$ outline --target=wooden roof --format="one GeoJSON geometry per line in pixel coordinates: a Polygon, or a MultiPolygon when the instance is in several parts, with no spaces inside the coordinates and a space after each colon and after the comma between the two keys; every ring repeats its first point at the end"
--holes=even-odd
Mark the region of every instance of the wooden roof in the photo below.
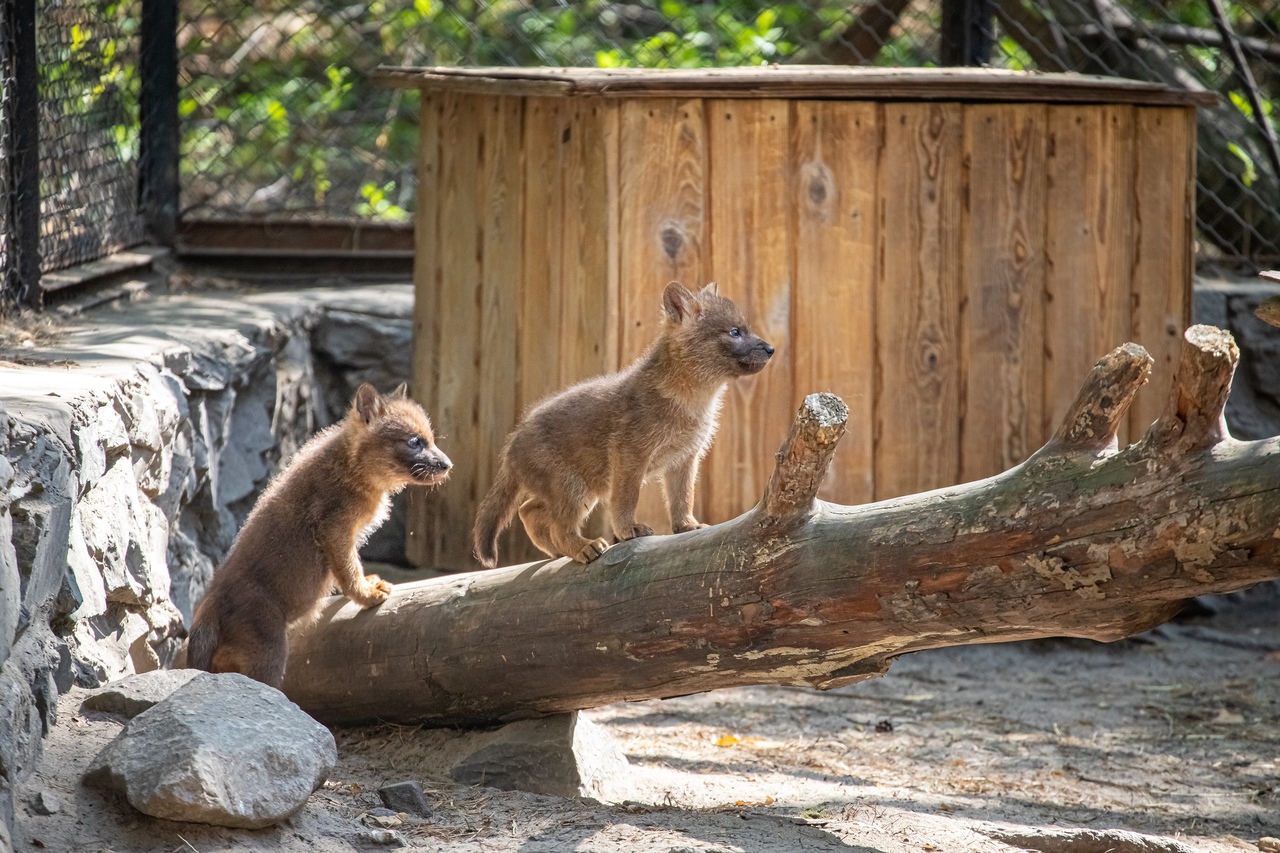
{"type": "Polygon", "coordinates": [[[1191,92],[1135,80],[1068,73],[1043,73],[984,68],[896,68],[829,66],[782,66],[772,65],[692,70],[619,68],[407,67],[379,66],[373,78],[391,86],[476,94],[623,97],[789,98],[911,101],[982,101],[1078,103],[1125,103],[1151,105],[1210,105],[1218,100],[1213,92],[1191,92]]]}

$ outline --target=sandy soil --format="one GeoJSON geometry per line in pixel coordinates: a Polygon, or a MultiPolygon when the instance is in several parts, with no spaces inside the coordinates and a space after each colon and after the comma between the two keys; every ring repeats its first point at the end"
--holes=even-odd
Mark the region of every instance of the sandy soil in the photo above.
{"type": "MultiPolygon", "coordinates": [[[[20,790],[16,849],[128,853],[294,850],[339,851],[383,849],[370,842],[379,785],[411,778],[422,779],[435,806],[430,820],[408,819],[394,829],[415,849],[499,853],[570,851],[881,851],[1011,851],[998,837],[1002,831],[1025,835],[1043,827],[1131,830],[1174,838],[1201,851],[1251,851],[1260,836],[1280,836],[1280,593],[1273,587],[1231,601],[1214,617],[1169,625],[1136,639],[1109,645],[1063,640],[942,650],[905,657],[882,679],[827,693],[795,688],[752,688],[596,709],[588,715],[619,739],[634,768],[627,802],[610,804],[461,787],[444,780],[434,748],[447,733],[390,727],[338,730],[340,765],[332,780],[289,823],[256,833],[147,819],[114,798],[78,784],[81,772],[121,725],[107,717],[80,715],[81,690],[65,696],[39,771],[20,790]],[[57,815],[36,816],[29,801],[40,790],[52,791],[63,805],[57,815]]],[[[1071,847],[1072,853],[1137,852],[1143,848],[1107,843],[1071,847]]]]}

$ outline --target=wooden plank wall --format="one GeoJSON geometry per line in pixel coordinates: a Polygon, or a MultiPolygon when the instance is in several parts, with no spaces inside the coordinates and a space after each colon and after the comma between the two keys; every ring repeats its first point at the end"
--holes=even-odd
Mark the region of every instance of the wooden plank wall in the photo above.
{"type": "MultiPolygon", "coordinates": [[[[447,485],[411,499],[407,556],[416,564],[458,569],[474,567],[469,533],[476,508],[495,477],[504,439],[525,407],[561,387],[617,367],[617,233],[608,204],[617,169],[617,107],[609,104],[504,96],[447,95],[423,99],[419,172],[424,192],[416,223],[414,393],[432,417],[440,443],[456,464],[447,485]]],[[[504,563],[538,556],[518,525],[500,543],[504,563]]]]}
{"type": "MultiPolygon", "coordinates": [[[[415,393],[429,408],[458,467],[449,484],[414,505],[409,556],[418,563],[471,568],[469,532],[475,506],[493,478],[502,439],[524,407],[571,382],[626,364],[644,351],[659,329],[662,288],[673,278],[693,288],[714,280],[779,352],[766,370],[729,388],[715,445],[702,467],[695,512],[705,522],[727,521],[756,503],[797,404],[806,393],[831,389],[851,405],[849,428],[822,496],[849,505],[989,476],[1022,461],[1047,439],[1096,358],[1130,338],[1150,348],[1157,361],[1155,380],[1136,403],[1129,428],[1136,438],[1160,409],[1189,312],[1194,115],[1184,108],[648,98],[622,100],[424,96],[416,282],[415,393]]],[[[646,486],[638,516],[659,531],[670,530],[659,483],[646,486]]],[[[537,556],[518,526],[503,542],[503,563],[537,556]]]]}
{"type": "Polygon", "coordinates": [[[874,477],[876,499],[947,486],[959,480],[962,359],[959,315],[962,301],[961,248],[962,110],[956,104],[888,104],[883,107],[884,146],[880,164],[880,267],[875,281],[876,373],[874,477]]]}
{"type": "MultiPolygon", "coordinates": [[[[619,304],[619,364],[628,364],[640,355],[659,332],[662,314],[662,292],[669,281],[676,280],[692,285],[706,281],[711,260],[703,255],[707,237],[706,183],[707,145],[703,100],[656,99],[632,99],[621,105],[618,195],[619,203],[619,277],[620,285],[619,304]]],[[[658,532],[669,533],[671,528],[660,481],[644,486],[636,518],[658,532]]],[[[694,511],[701,514],[702,503],[694,511]]]]}
{"type": "Polygon", "coordinates": [[[1152,381],[1139,392],[1131,410],[1130,435],[1140,437],[1160,414],[1168,396],[1181,345],[1181,336],[1190,315],[1190,290],[1187,284],[1192,276],[1193,211],[1195,187],[1195,114],[1185,109],[1144,108],[1136,111],[1134,187],[1135,220],[1141,224],[1134,253],[1132,335],[1150,351],[1155,361],[1152,381]]]}
{"type": "Polygon", "coordinates": [[[781,100],[707,100],[706,107],[710,168],[710,215],[712,234],[708,280],[717,281],[720,293],[734,300],[743,310],[752,329],[777,349],[768,366],[758,375],[729,383],[721,413],[721,428],[702,466],[700,511],[707,520],[732,518],[758,502],[771,471],[771,462],[794,415],[793,352],[790,328],[793,180],[789,147],[789,103],[781,100]]]}
{"type": "Polygon", "coordinates": [[[1044,419],[1044,345],[1045,293],[1044,265],[1046,106],[1034,104],[971,106],[965,110],[964,147],[966,198],[963,237],[964,318],[961,324],[965,362],[963,443],[960,479],[968,481],[1014,466],[1040,446],[1046,438],[1044,419]]]}
{"type": "MultiPolygon", "coordinates": [[[[1045,433],[1056,427],[1079,388],[1085,372],[1100,356],[1131,337],[1133,248],[1139,237],[1134,204],[1134,107],[1081,105],[1049,107],[1046,220],[1046,380],[1048,392],[1045,433]]],[[[1121,427],[1120,441],[1127,440],[1128,428],[1121,427]]]]}
{"type": "Polygon", "coordinates": [[[794,398],[818,391],[833,391],[849,406],[848,426],[819,495],[848,504],[869,502],[874,496],[874,379],[875,361],[874,288],[879,250],[878,238],[877,164],[882,131],[879,108],[872,104],[845,104],[828,102],[797,102],[791,119],[795,176],[791,192],[795,209],[793,317],[794,341],[825,342],[829,344],[794,347],[794,398]]]}

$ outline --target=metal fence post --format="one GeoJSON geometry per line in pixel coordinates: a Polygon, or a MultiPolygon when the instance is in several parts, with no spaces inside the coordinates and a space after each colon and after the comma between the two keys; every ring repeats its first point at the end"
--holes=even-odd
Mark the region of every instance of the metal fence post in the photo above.
{"type": "Polygon", "coordinates": [[[24,303],[38,308],[41,302],[40,275],[39,101],[36,29],[36,0],[3,0],[3,12],[8,25],[9,46],[5,53],[6,98],[4,167],[6,172],[9,237],[7,267],[4,271],[4,297],[7,304],[24,303]]]}
{"type": "Polygon", "coordinates": [[[979,66],[989,64],[994,40],[994,9],[992,0],[942,0],[940,61],[943,66],[979,66]]]}
{"type": "Polygon", "coordinates": [[[140,30],[140,116],[139,209],[151,238],[159,244],[172,247],[175,241],[179,186],[179,99],[177,31],[178,27],[177,0],[143,0],[140,30]]]}

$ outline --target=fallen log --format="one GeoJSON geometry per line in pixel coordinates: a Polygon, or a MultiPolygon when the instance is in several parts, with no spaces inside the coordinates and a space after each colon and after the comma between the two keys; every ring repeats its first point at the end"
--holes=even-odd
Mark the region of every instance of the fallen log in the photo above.
{"type": "Polygon", "coordinates": [[[1240,443],[1228,437],[1222,412],[1239,352],[1228,333],[1201,325],[1188,330],[1166,411],[1138,443],[1118,451],[1115,434],[1135,393],[1150,373],[1151,359],[1137,344],[1126,344],[1098,361],[1056,435],[1026,462],[991,479],[858,507],[843,507],[814,499],[844,426],[847,409],[833,394],[813,394],[804,401],[759,506],[730,522],[676,536],[652,536],[616,545],[590,565],[556,560],[399,585],[385,604],[365,612],[340,597],[327,601],[317,622],[293,643],[284,690],[302,708],[325,723],[348,724],[377,720],[445,725],[503,721],[621,701],[672,696],[742,685],[797,684],[827,689],[882,674],[896,655],[938,647],[1054,636],[1115,640],[1159,625],[1196,595],[1234,591],[1280,574],[1280,439],[1240,443]]]}

